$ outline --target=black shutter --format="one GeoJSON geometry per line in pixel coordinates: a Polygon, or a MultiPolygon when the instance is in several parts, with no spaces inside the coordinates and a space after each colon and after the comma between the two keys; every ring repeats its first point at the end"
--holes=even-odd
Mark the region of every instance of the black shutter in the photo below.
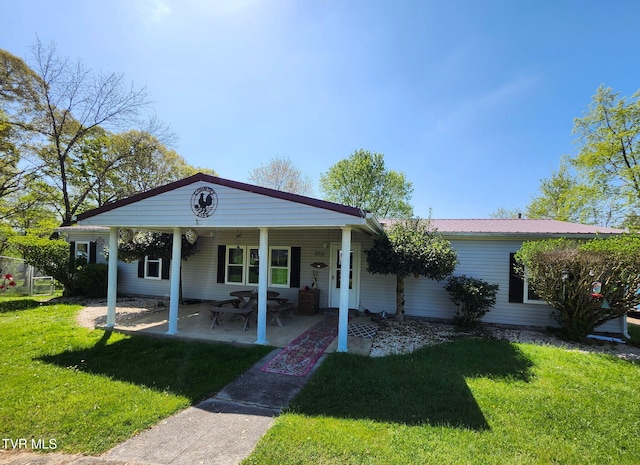
{"type": "Polygon", "coordinates": [[[225,284],[226,255],[226,245],[218,245],[218,252],[217,275],[217,283],[225,284]]]}
{"type": "Polygon", "coordinates": [[[69,246],[70,246],[69,255],[69,261],[68,265],[69,269],[69,272],[72,273],[74,268],[75,268],[75,241],[70,241],[69,246]]]}
{"type": "Polygon", "coordinates": [[[140,259],[138,262],[138,278],[144,278],[145,269],[144,271],[145,264],[145,260],[144,259],[140,259]]]}
{"type": "Polygon", "coordinates": [[[167,258],[163,258],[162,261],[161,279],[169,279],[170,277],[169,271],[170,269],[170,264],[171,260],[167,258]]]}
{"type": "Polygon", "coordinates": [[[515,260],[515,254],[511,252],[510,257],[509,282],[509,302],[523,303],[524,299],[524,280],[516,273],[515,268],[516,263],[515,260]]]}
{"type": "Polygon", "coordinates": [[[97,259],[97,246],[95,241],[91,241],[93,242],[90,242],[89,259],[89,263],[96,263],[97,259]]]}
{"type": "Polygon", "coordinates": [[[291,255],[290,288],[300,288],[301,261],[301,247],[291,247],[291,255]]]}

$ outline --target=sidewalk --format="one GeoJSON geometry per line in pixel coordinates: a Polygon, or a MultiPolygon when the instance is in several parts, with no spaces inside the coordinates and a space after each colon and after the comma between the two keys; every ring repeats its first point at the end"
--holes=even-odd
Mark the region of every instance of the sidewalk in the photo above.
{"type": "Polygon", "coordinates": [[[118,445],[100,457],[72,456],[60,454],[38,454],[30,453],[0,456],[0,464],[31,465],[217,465],[237,464],[251,453],[257,443],[271,426],[278,415],[298,393],[326,356],[322,356],[305,378],[261,372],[260,368],[271,360],[281,349],[276,349],[262,359],[235,381],[228,385],[215,396],[162,421],[150,429],[118,445]]]}

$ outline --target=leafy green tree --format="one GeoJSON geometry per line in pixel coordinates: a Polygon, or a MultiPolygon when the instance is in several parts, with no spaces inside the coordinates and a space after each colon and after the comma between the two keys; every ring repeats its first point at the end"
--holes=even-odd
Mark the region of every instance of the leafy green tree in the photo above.
{"type": "Polygon", "coordinates": [[[311,179],[303,174],[300,169],[295,167],[290,159],[281,155],[270,160],[266,165],[262,165],[253,169],[250,173],[248,179],[250,183],[261,186],[281,191],[308,196],[313,196],[313,189],[311,179]]]}
{"type": "Polygon", "coordinates": [[[367,259],[367,270],[371,273],[396,275],[396,318],[400,321],[404,320],[405,306],[405,278],[412,275],[425,277],[436,280],[443,280],[453,272],[457,263],[457,254],[449,242],[433,229],[429,220],[414,219],[398,220],[390,225],[386,233],[375,238],[372,248],[366,251],[367,259]]]}
{"type": "Polygon", "coordinates": [[[520,209],[510,209],[503,207],[499,207],[498,209],[488,215],[490,218],[501,219],[515,219],[519,218],[522,213],[520,209]]]}
{"type": "Polygon", "coordinates": [[[545,218],[587,224],[595,224],[605,226],[620,226],[625,220],[625,207],[617,194],[617,188],[607,183],[595,182],[586,182],[580,173],[573,175],[571,171],[571,159],[564,157],[558,170],[552,174],[551,178],[541,180],[540,193],[527,207],[526,216],[530,218],[545,218]]]}
{"type": "Polygon", "coordinates": [[[384,161],[384,155],[360,149],[356,151],[347,159],[343,159],[334,165],[320,177],[320,188],[326,200],[361,208],[370,211],[379,218],[409,218],[412,214],[412,208],[409,202],[413,192],[412,183],[408,181],[403,173],[386,169],[384,161]]]}
{"type": "Polygon", "coordinates": [[[74,193],[86,194],[78,212],[103,205],[189,176],[199,171],[215,174],[214,170],[192,168],[175,150],[166,147],[156,136],[144,131],[133,130],[116,134],[100,131],[84,140],[79,147],[78,162],[70,166],[71,178],[74,193]]]}
{"type": "MultiPolygon", "coordinates": [[[[34,48],[34,67],[30,68],[18,59],[10,61],[12,68],[0,72],[15,77],[11,70],[19,70],[21,78],[13,79],[19,83],[28,83],[29,92],[22,92],[16,104],[5,106],[11,124],[20,129],[27,142],[24,146],[25,153],[32,153],[40,162],[41,174],[57,187],[60,193],[61,224],[70,226],[87,193],[74,193],[72,185],[73,168],[78,161],[81,145],[86,138],[94,136],[104,128],[142,125],[142,113],[148,106],[149,102],[146,90],[136,90],[126,84],[122,75],[94,73],[84,67],[80,62],[73,64],[58,55],[54,45],[45,46],[38,40],[34,48]]],[[[14,96],[19,85],[8,86],[14,96]]],[[[5,57],[10,54],[3,51],[5,57]]]]}
{"type": "Polygon", "coordinates": [[[600,186],[604,185],[612,187],[605,194],[615,193],[620,201],[627,207],[635,209],[640,205],[640,126],[640,90],[632,95],[631,99],[621,97],[610,88],[600,86],[593,98],[587,114],[583,118],[575,118],[574,131],[578,136],[579,154],[571,160],[589,185],[600,186]]]}
{"type": "Polygon", "coordinates": [[[624,315],[640,303],[640,236],[632,235],[623,235],[603,239],[599,238],[584,242],[564,239],[525,242],[516,255],[516,260],[520,267],[520,272],[524,277],[525,269],[529,286],[534,290],[537,295],[556,310],[555,316],[569,339],[579,340],[583,339],[601,324],[624,315]],[[594,283],[601,283],[601,290],[594,292],[594,283]]]}
{"type": "Polygon", "coordinates": [[[55,240],[29,235],[24,236],[14,236],[9,239],[12,246],[19,250],[22,256],[28,264],[45,273],[64,285],[66,296],[73,286],[74,268],[70,262],[70,252],[69,245],[65,240],[59,239],[55,240]]]}
{"type": "Polygon", "coordinates": [[[0,102],[4,106],[12,106],[22,113],[26,113],[34,111],[41,106],[39,89],[42,85],[40,77],[20,58],[12,54],[5,50],[0,49],[0,102]]]}
{"type": "Polygon", "coordinates": [[[12,140],[21,140],[19,151],[24,162],[26,157],[46,185],[38,186],[51,209],[57,212],[63,225],[71,224],[75,215],[91,208],[185,177],[198,171],[214,172],[191,167],[174,151],[163,144],[172,137],[165,128],[155,120],[144,116],[149,104],[146,89],[135,89],[126,83],[122,75],[97,73],[85,68],[81,62],[73,63],[58,54],[54,45],[45,46],[39,40],[34,47],[34,60],[32,68],[6,51],[0,49],[0,102],[7,118],[0,118],[0,151],[5,140],[2,136],[5,120],[16,135],[12,140]]]}

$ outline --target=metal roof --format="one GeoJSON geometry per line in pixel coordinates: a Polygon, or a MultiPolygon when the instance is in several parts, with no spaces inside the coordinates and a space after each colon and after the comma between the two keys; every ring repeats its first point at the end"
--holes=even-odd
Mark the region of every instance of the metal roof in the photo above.
{"type": "MultiPolygon", "coordinates": [[[[549,219],[522,219],[430,219],[432,226],[443,234],[489,236],[514,235],[527,235],[578,236],[582,235],[587,236],[617,234],[628,232],[622,229],[566,222],[549,219]]],[[[391,220],[382,220],[383,224],[391,224],[391,220]]]]}

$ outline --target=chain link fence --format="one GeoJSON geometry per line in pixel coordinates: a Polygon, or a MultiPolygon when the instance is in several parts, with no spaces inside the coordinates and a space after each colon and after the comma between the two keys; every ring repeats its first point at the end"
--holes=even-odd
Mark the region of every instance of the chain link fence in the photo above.
{"type": "Polygon", "coordinates": [[[0,256],[0,295],[12,294],[13,295],[52,295],[55,290],[55,283],[53,277],[44,275],[32,266],[27,264],[24,260],[12,257],[0,256]]]}

